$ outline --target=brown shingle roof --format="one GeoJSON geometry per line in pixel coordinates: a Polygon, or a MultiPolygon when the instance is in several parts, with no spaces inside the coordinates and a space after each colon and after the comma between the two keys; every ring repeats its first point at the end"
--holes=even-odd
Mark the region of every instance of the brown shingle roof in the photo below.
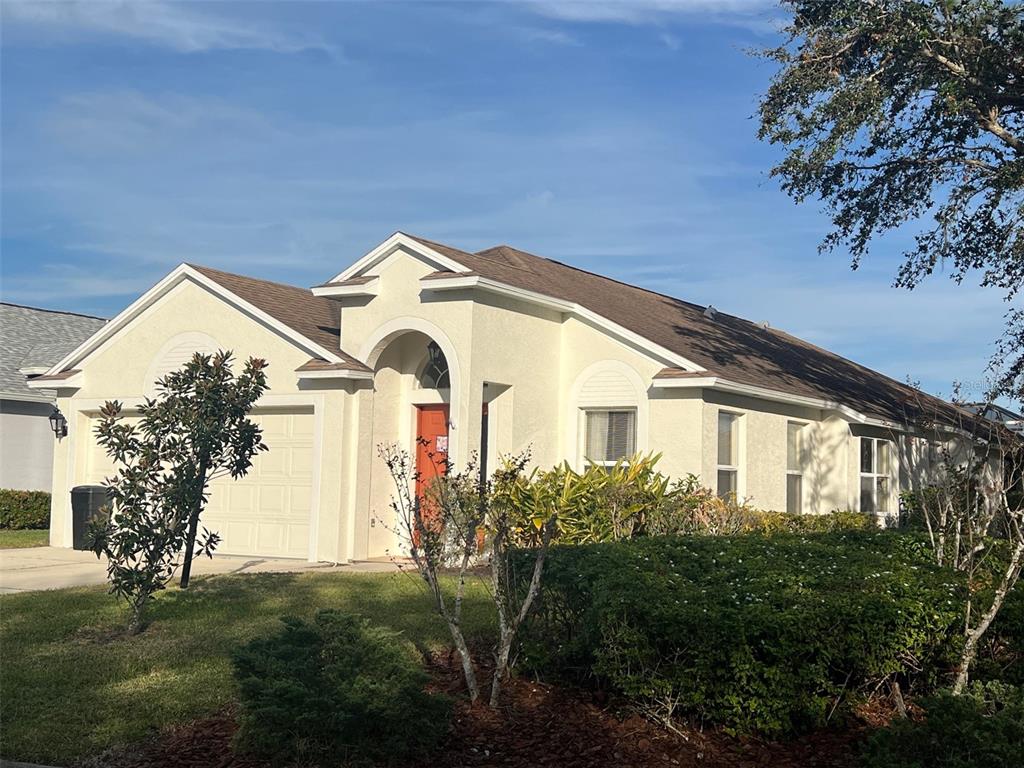
{"type": "Polygon", "coordinates": [[[336,354],[343,359],[346,367],[361,370],[368,370],[364,364],[340,349],[340,334],[339,311],[337,303],[327,298],[316,297],[308,289],[234,274],[191,263],[192,268],[264,312],[305,338],[336,354]]]}
{"type": "Polygon", "coordinates": [[[351,286],[364,285],[377,278],[374,276],[358,276],[349,279],[325,283],[312,287],[316,288],[342,286],[351,286]]]}
{"type": "Polygon", "coordinates": [[[81,373],[81,369],[66,369],[55,374],[49,375],[41,375],[32,377],[31,381],[36,382],[62,381],[69,379],[75,375],[81,373]]]}
{"type": "Polygon", "coordinates": [[[476,274],[517,287],[576,303],[707,369],[709,373],[731,381],[839,403],[871,417],[906,423],[939,416],[958,425],[970,416],[950,404],[784,332],[717,311],[712,320],[704,316],[705,307],[643,289],[503,245],[472,253],[411,235],[415,239],[459,263],[476,274]]]}
{"type": "Polygon", "coordinates": [[[343,371],[356,369],[369,372],[370,370],[364,365],[355,366],[348,362],[338,363],[333,363],[317,358],[313,358],[299,366],[295,371],[300,372],[327,371],[343,371]]]}

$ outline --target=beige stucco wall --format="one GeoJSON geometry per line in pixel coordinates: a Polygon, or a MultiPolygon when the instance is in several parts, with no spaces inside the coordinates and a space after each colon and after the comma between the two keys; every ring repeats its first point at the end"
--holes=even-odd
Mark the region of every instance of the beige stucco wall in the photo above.
{"type": "Polygon", "coordinates": [[[822,513],[838,508],[845,508],[846,488],[845,470],[848,459],[849,444],[848,425],[840,419],[824,418],[820,410],[732,394],[708,389],[703,391],[703,438],[706,448],[703,452],[700,472],[703,483],[714,489],[717,481],[718,412],[724,411],[739,415],[739,454],[738,495],[756,507],[772,510],[786,510],[787,426],[790,421],[804,424],[803,489],[803,512],[822,513]]]}
{"type": "Polygon", "coordinates": [[[81,364],[83,386],[71,395],[63,390],[57,404],[69,420],[69,436],[55,444],[54,458],[51,544],[70,547],[70,488],[86,481],[91,428],[98,409],[105,400],[119,399],[129,408],[143,398],[154,357],[179,335],[200,333],[212,337],[220,348],[231,349],[239,363],[251,356],[267,359],[269,391],[256,407],[315,407],[318,425],[318,504],[316,508],[316,560],[344,560],[345,545],[341,514],[344,500],[343,472],[339,462],[344,441],[343,429],[346,401],[352,397],[345,390],[326,386],[313,389],[299,387],[295,369],[310,358],[309,353],[193,282],[187,280],[174,287],[81,364]]]}

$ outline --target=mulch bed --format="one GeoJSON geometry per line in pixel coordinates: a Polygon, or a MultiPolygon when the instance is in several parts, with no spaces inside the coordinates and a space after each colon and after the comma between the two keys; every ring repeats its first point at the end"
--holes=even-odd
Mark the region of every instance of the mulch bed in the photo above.
{"type": "MultiPolygon", "coordinates": [[[[457,698],[449,738],[440,751],[405,764],[408,768],[448,768],[558,766],[562,768],[597,768],[601,766],[648,768],[655,766],[746,768],[851,768],[856,765],[856,751],[868,728],[864,724],[840,731],[819,731],[793,741],[781,742],[734,738],[715,730],[686,730],[677,735],[637,715],[621,716],[591,692],[539,683],[517,677],[508,683],[502,695],[503,706],[496,712],[481,704],[471,708],[462,693],[462,681],[456,665],[445,657],[434,659],[431,666],[437,689],[451,692],[457,698]]],[[[270,768],[268,763],[234,756],[229,745],[236,728],[233,710],[226,710],[216,715],[166,729],[148,743],[107,755],[91,764],[112,768],[270,768]]]]}

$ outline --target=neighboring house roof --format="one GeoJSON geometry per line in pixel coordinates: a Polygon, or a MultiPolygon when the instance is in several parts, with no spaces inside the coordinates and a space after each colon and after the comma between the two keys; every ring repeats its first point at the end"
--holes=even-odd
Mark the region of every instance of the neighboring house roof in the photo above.
{"type": "Polygon", "coordinates": [[[354,370],[369,370],[363,363],[340,349],[339,307],[334,300],[313,296],[308,289],[230,273],[191,263],[191,267],[245,301],[261,310],[307,339],[335,353],[343,359],[344,367],[354,370]]]}
{"type": "MultiPolygon", "coordinates": [[[[411,235],[408,236],[467,268],[470,273],[581,306],[705,368],[704,377],[716,376],[742,384],[781,391],[842,404],[870,417],[903,423],[936,418],[959,425],[968,415],[951,404],[782,331],[718,311],[706,316],[706,307],[647,290],[504,245],[472,253],[411,235]]],[[[444,271],[436,276],[452,276],[444,271]]]]}
{"type": "Polygon", "coordinates": [[[967,403],[963,407],[973,413],[978,414],[989,420],[1002,424],[1014,432],[1024,433],[1024,416],[997,404],[990,403],[967,403]]]}
{"type": "Polygon", "coordinates": [[[21,369],[45,369],[54,365],[107,322],[101,318],[68,312],[36,308],[0,302],[0,398],[33,401],[52,398],[54,393],[46,390],[30,389],[27,385],[27,376],[21,369]]]}

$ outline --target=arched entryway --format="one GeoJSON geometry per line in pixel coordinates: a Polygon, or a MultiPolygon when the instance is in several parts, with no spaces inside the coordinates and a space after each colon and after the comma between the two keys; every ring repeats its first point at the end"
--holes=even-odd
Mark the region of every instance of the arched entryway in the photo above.
{"type": "MultiPolygon", "coordinates": [[[[379,445],[396,444],[409,453],[422,479],[427,480],[445,470],[448,463],[456,461],[456,421],[454,415],[458,413],[461,380],[457,355],[446,334],[425,321],[408,318],[382,327],[366,342],[364,359],[374,372],[371,423],[368,448],[371,453],[369,551],[395,551],[394,516],[389,504],[395,493],[392,479],[377,455],[379,445]]],[[[422,491],[421,486],[409,490],[422,491]]]]}

